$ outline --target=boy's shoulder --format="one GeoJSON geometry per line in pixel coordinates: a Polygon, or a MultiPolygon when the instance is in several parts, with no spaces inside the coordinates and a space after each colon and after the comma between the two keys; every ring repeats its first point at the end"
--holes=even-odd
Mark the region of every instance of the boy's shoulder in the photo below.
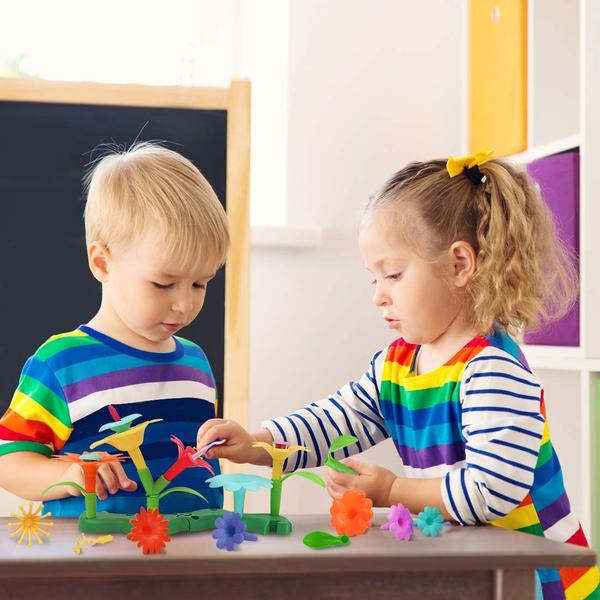
{"type": "Polygon", "coordinates": [[[178,336],[174,336],[177,341],[181,344],[183,348],[185,353],[192,356],[197,356],[207,361],[208,362],[207,356],[202,347],[195,342],[183,337],[178,336]]]}
{"type": "Polygon", "coordinates": [[[73,348],[81,347],[92,344],[98,344],[98,341],[77,327],[76,329],[66,332],[52,335],[37,348],[32,357],[42,361],[46,362],[56,355],[73,348]]]}

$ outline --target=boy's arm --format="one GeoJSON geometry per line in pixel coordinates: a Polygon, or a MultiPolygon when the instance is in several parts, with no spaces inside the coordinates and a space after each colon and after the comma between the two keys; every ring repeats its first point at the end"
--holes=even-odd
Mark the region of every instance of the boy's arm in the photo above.
{"type": "Polygon", "coordinates": [[[69,487],[59,487],[49,490],[42,498],[42,491],[48,486],[58,482],[71,480],[81,484],[82,476],[73,468],[78,466],[51,459],[41,454],[34,452],[14,452],[0,456],[0,487],[24,499],[35,501],[58,499],[69,495],[69,487]]]}

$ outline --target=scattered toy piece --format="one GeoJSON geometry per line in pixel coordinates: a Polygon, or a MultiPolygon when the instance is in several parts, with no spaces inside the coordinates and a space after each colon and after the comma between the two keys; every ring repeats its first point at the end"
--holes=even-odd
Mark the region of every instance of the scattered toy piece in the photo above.
{"type": "Polygon", "coordinates": [[[351,537],[365,533],[371,525],[371,520],[373,515],[372,506],[372,500],[366,497],[364,492],[357,490],[347,490],[342,497],[334,500],[330,509],[332,527],[336,530],[338,534],[344,534],[351,537]]]}
{"type": "Polygon", "coordinates": [[[410,539],[413,533],[413,521],[410,511],[402,504],[391,505],[387,518],[387,523],[381,525],[380,529],[392,531],[395,535],[397,540],[402,541],[406,541],[410,539]]]}
{"type": "Polygon", "coordinates": [[[137,546],[141,548],[144,554],[159,554],[162,550],[171,539],[168,535],[169,527],[169,523],[157,509],[146,509],[142,507],[139,512],[131,521],[133,526],[126,538],[138,543],[137,546]]]}
{"type": "Polygon", "coordinates": [[[323,549],[338,546],[348,545],[349,541],[349,537],[346,535],[335,536],[327,532],[319,531],[313,531],[304,536],[303,543],[307,546],[314,549],[323,549]]]}
{"type": "Polygon", "coordinates": [[[8,523],[9,527],[17,526],[16,530],[9,534],[12,538],[20,533],[21,535],[17,541],[20,545],[27,535],[27,546],[32,547],[32,537],[35,538],[38,544],[42,544],[44,540],[40,536],[38,532],[50,539],[50,533],[45,531],[43,527],[50,527],[54,525],[54,522],[44,521],[44,519],[51,516],[49,512],[43,515],[39,514],[43,507],[41,502],[34,511],[33,508],[33,502],[29,502],[29,506],[26,512],[22,505],[19,505],[20,514],[12,513],[9,515],[18,521],[8,523]]]}
{"type": "Polygon", "coordinates": [[[421,530],[425,536],[434,537],[438,536],[444,528],[444,519],[438,508],[435,507],[425,506],[424,510],[420,512],[414,522],[415,526],[421,530]]]}
{"type": "Polygon", "coordinates": [[[105,544],[113,541],[114,537],[111,535],[107,535],[97,536],[96,538],[88,536],[82,533],[81,538],[77,540],[73,549],[74,553],[81,554],[82,550],[86,545],[90,547],[99,544],[105,544]]]}
{"type": "Polygon", "coordinates": [[[246,532],[246,525],[242,520],[242,516],[240,513],[224,511],[222,518],[218,518],[215,522],[216,529],[212,532],[212,536],[216,541],[216,545],[218,549],[225,549],[230,552],[238,545],[245,541],[257,541],[257,536],[246,532]]]}

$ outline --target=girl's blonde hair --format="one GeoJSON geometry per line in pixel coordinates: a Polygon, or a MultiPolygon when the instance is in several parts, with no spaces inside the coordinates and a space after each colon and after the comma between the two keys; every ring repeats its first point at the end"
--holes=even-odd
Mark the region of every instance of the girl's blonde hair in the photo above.
{"type": "Polygon", "coordinates": [[[96,241],[106,244],[110,249],[123,248],[156,225],[164,238],[168,252],[186,266],[201,261],[215,270],[224,264],[230,241],[226,214],[211,186],[192,162],[176,152],[154,143],[141,142],[126,150],[114,151],[101,158],[86,175],[87,198],[84,215],[87,244],[96,241]]]}
{"type": "Polygon", "coordinates": [[[471,324],[484,334],[490,333],[496,323],[513,335],[524,329],[531,330],[546,322],[564,315],[576,300],[578,279],[574,257],[558,238],[550,211],[542,200],[538,189],[525,172],[499,160],[491,160],[478,167],[487,180],[476,185],[464,173],[450,179],[444,159],[412,163],[391,177],[369,202],[366,213],[385,207],[393,209],[399,233],[420,256],[436,264],[444,257],[452,244],[457,241],[466,241],[473,247],[477,260],[475,273],[464,292],[471,324]]]}

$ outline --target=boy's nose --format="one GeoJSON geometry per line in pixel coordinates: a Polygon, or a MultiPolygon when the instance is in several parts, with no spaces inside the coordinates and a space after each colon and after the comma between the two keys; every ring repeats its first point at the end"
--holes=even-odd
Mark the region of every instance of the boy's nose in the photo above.
{"type": "Polygon", "coordinates": [[[173,303],[171,309],[175,312],[185,314],[191,313],[193,302],[191,295],[185,295],[177,298],[173,303]]]}

